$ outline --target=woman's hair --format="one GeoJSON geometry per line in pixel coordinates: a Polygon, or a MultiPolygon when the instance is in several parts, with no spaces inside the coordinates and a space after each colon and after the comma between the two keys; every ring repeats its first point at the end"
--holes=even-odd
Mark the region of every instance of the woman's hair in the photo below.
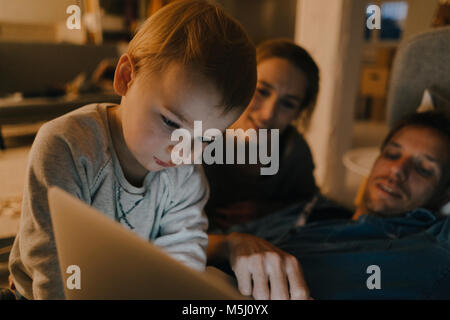
{"type": "Polygon", "coordinates": [[[319,70],[317,65],[313,59],[307,51],[290,40],[286,39],[274,39],[263,42],[257,46],[257,62],[258,64],[267,59],[272,58],[281,58],[288,61],[305,74],[307,80],[306,87],[306,93],[303,101],[300,107],[301,109],[300,120],[303,120],[303,124],[306,125],[314,109],[319,89],[319,70]]]}
{"type": "Polygon", "coordinates": [[[207,80],[212,81],[222,96],[222,103],[226,112],[234,108],[244,109],[250,102],[256,87],[256,49],[242,26],[219,7],[206,1],[196,0],[180,0],[172,3],[162,8],[145,21],[129,44],[127,51],[133,62],[137,73],[163,72],[170,63],[181,63],[194,72],[204,76],[207,80]]]}

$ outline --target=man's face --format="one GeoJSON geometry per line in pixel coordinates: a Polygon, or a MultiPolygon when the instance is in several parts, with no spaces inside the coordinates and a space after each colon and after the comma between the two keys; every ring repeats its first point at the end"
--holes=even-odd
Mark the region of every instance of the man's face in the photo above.
{"type": "Polygon", "coordinates": [[[384,216],[389,216],[405,213],[419,207],[426,206],[436,195],[445,164],[448,156],[448,146],[444,137],[434,130],[430,128],[414,126],[408,126],[399,130],[388,142],[384,147],[376,161],[369,176],[364,196],[364,205],[368,212],[384,216]]]}

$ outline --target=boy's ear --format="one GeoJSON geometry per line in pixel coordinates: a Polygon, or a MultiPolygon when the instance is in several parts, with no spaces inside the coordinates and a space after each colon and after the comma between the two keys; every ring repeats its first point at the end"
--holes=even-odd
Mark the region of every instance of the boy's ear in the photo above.
{"type": "Polygon", "coordinates": [[[135,71],[133,62],[131,58],[128,54],[123,54],[120,58],[115,70],[113,87],[116,93],[121,96],[125,96],[129,87],[134,79],[135,75],[135,71]]]}

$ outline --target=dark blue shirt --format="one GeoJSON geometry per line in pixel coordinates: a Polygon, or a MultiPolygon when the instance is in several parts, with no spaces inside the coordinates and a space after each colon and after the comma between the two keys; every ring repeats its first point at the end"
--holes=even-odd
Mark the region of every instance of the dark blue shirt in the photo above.
{"type": "Polygon", "coordinates": [[[372,215],[363,215],[357,221],[337,220],[322,222],[314,222],[301,227],[293,227],[302,207],[298,206],[230,231],[248,232],[266,239],[297,258],[301,265],[312,297],[316,299],[450,299],[450,218],[439,218],[425,209],[418,209],[399,217],[380,217],[372,215]],[[367,268],[372,265],[379,266],[380,289],[369,289],[367,282],[373,283],[373,270],[368,273],[367,268]]]}

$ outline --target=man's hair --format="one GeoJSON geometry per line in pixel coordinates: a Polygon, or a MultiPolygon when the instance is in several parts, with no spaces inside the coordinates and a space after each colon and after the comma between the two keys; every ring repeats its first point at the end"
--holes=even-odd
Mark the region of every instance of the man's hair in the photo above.
{"type": "Polygon", "coordinates": [[[386,145],[398,131],[406,127],[412,126],[429,128],[434,130],[440,134],[446,140],[447,146],[445,150],[447,151],[447,162],[444,166],[440,183],[440,188],[444,188],[444,190],[450,187],[450,119],[444,112],[436,111],[429,111],[421,113],[413,113],[403,118],[394,125],[383,142],[381,147],[382,151],[386,145]]]}
{"type": "Polygon", "coordinates": [[[263,42],[257,46],[257,62],[258,64],[267,59],[274,58],[281,58],[288,61],[305,74],[307,80],[306,87],[306,93],[301,105],[302,112],[306,113],[308,118],[311,115],[315,105],[319,89],[319,69],[314,60],[307,51],[290,40],[286,39],[274,39],[263,42]]]}
{"type": "Polygon", "coordinates": [[[244,109],[249,103],[254,93],[256,86],[256,48],[241,25],[216,5],[206,1],[196,0],[180,0],[172,3],[162,8],[145,21],[129,44],[128,52],[135,66],[136,73],[161,72],[172,62],[180,63],[211,81],[219,91],[222,97],[222,103],[226,112],[234,108],[244,109]]]}

